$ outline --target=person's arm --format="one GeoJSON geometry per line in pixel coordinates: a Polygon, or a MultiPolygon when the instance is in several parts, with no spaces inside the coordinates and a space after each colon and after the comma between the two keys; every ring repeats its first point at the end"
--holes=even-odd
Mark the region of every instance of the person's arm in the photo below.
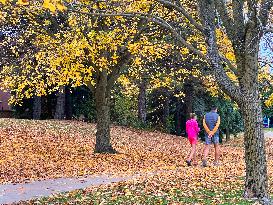
{"type": "Polygon", "coordinates": [[[200,130],[197,120],[196,122],[195,129],[197,133],[197,135],[200,131],[200,130]]]}
{"type": "Polygon", "coordinates": [[[210,136],[210,132],[211,132],[206,123],[205,118],[204,116],[203,121],[203,126],[207,134],[208,133],[210,136]]]}
{"type": "Polygon", "coordinates": [[[211,131],[211,135],[214,135],[217,131],[220,125],[220,116],[219,116],[216,124],[213,130],[211,131]]]}

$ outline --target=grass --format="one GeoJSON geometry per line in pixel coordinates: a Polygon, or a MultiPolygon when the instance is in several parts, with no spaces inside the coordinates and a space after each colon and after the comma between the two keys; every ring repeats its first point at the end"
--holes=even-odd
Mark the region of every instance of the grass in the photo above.
{"type": "Polygon", "coordinates": [[[145,190],[132,191],[134,190],[128,190],[126,186],[119,186],[112,190],[103,190],[99,189],[95,191],[91,192],[80,190],[61,194],[50,197],[20,203],[20,205],[27,204],[46,204],[50,205],[57,204],[75,204],[110,205],[131,205],[135,204],[144,205],[152,205],[185,204],[202,204],[207,205],[214,204],[229,205],[233,204],[248,205],[253,204],[253,202],[243,199],[241,190],[235,190],[228,192],[221,190],[217,190],[199,189],[192,193],[188,194],[179,189],[173,189],[168,192],[164,193],[156,194],[147,193],[143,192],[145,190]]]}
{"type": "Polygon", "coordinates": [[[273,128],[264,128],[264,131],[273,131],[273,128]]]}

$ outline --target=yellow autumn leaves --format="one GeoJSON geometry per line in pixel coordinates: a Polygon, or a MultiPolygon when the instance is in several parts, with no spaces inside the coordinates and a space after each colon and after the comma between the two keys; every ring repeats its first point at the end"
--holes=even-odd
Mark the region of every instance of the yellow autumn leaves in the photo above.
{"type": "MultiPolygon", "coordinates": [[[[258,78],[259,82],[268,84],[264,87],[262,92],[269,93],[272,88],[272,86],[271,88],[273,82],[272,81],[272,77],[269,64],[260,69],[259,75],[258,78]]],[[[265,102],[264,103],[266,107],[270,107],[273,106],[273,94],[270,94],[268,97],[261,94],[261,98],[264,98],[265,102]]]]}
{"type": "MultiPolygon", "coordinates": [[[[117,65],[120,59],[120,55],[119,51],[121,47],[128,49],[133,56],[132,60],[128,66],[141,70],[145,70],[145,63],[159,59],[168,54],[171,49],[170,42],[159,41],[161,33],[155,29],[150,35],[142,35],[140,39],[136,41],[131,41],[139,30],[137,27],[138,22],[134,22],[123,17],[107,17],[103,18],[104,23],[108,29],[98,29],[99,22],[97,17],[91,18],[89,16],[70,12],[65,14],[67,22],[60,22],[60,27],[67,23],[69,28],[62,28],[54,34],[49,34],[43,31],[33,29],[27,32],[35,35],[34,44],[38,51],[34,56],[38,65],[33,65],[27,61],[22,64],[20,68],[27,68],[28,83],[24,84],[22,78],[6,78],[3,84],[7,86],[18,93],[23,92],[28,93],[26,97],[31,97],[31,89],[39,87],[39,95],[50,89],[50,92],[56,90],[56,87],[68,84],[69,82],[73,86],[78,86],[90,83],[94,86],[94,72],[106,69],[108,73],[112,73],[112,68],[117,65]],[[22,80],[22,86],[18,85],[22,80]]],[[[111,8],[109,12],[121,10],[146,13],[154,0],[125,0],[123,1],[118,1],[120,8],[111,8]]],[[[231,42],[221,30],[217,29],[217,41],[219,49],[224,56],[234,65],[236,64],[231,42]]],[[[41,5],[52,12],[63,11],[66,9],[64,1],[58,0],[43,0],[41,5]]],[[[192,34],[186,37],[186,41],[191,44],[196,46],[203,54],[206,54],[207,48],[204,39],[199,35],[192,34]]],[[[172,84],[172,80],[173,76],[153,76],[152,80],[155,87],[161,86],[168,87],[172,84]]],[[[81,1],[82,3],[90,5],[89,7],[83,6],[78,10],[82,12],[88,13],[88,8],[97,9],[108,9],[114,1],[110,1],[109,5],[101,1],[97,6],[93,2],[81,1]]],[[[205,80],[207,80],[213,93],[217,93],[217,87],[211,75],[205,80]]],[[[187,48],[181,47],[180,52],[183,61],[191,54],[187,48]]],[[[41,24],[47,28],[52,27],[50,19],[45,19],[41,24]]],[[[237,82],[236,76],[227,69],[227,74],[231,80],[237,82]]],[[[17,3],[21,5],[27,5],[34,2],[27,0],[18,0],[17,3]]],[[[195,77],[200,77],[201,73],[189,73],[195,77]]],[[[183,77],[178,76],[178,81],[184,81],[183,77]]],[[[0,2],[6,4],[9,0],[0,0],[0,2]]],[[[186,72],[182,66],[180,72],[186,72]]],[[[36,26],[39,24],[33,21],[32,24],[36,26]]],[[[166,9],[160,10],[156,10],[164,13],[166,9]]],[[[45,10],[39,11],[40,16],[45,10]]],[[[193,60],[198,60],[195,55],[193,60]]],[[[23,8],[27,10],[28,6],[23,8]]],[[[16,49],[14,53],[18,53],[16,49]]],[[[18,40],[25,40],[22,38],[18,40]]]]}
{"type": "Polygon", "coordinates": [[[43,5],[43,7],[48,9],[52,12],[56,12],[56,10],[62,11],[66,10],[66,7],[60,2],[62,1],[60,1],[44,0],[43,5]]]}
{"type": "MultiPolygon", "coordinates": [[[[66,7],[61,0],[44,0],[42,6],[43,7],[46,9],[50,9],[49,10],[54,13],[55,12],[58,10],[59,11],[65,11],[67,8],[66,7]]],[[[20,5],[25,6],[30,4],[30,0],[17,0],[17,4],[20,5]]],[[[10,1],[8,0],[0,0],[0,3],[5,4],[6,4],[10,1]]]]}
{"type": "Polygon", "coordinates": [[[18,0],[18,4],[21,5],[29,5],[29,4],[28,0],[18,0]]]}
{"type": "MultiPolygon", "coordinates": [[[[38,31],[32,28],[25,33],[36,33],[35,37],[32,41],[33,46],[38,49],[34,54],[24,55],[19,64],[15,66],[11,69],[1,73],[2,86],[16,93],[11,99],[10,103],[18,103],[24,98],[29,98],[35,95],[41,96],[56,91],[60,86],[67,85],[74,87],[85,85],[95,85],[94,73],[106,70],[110,74],[114,66],[116,66],[120,60],[120,48],[127,49],[133,56],[131,65],[140,69],[144,61],[151,61],[164,56],[167,52],[169,45],[163,42],[156,41],[154,44],[147,37],[143,36],[137,41],[131,41],[137,32],[136,23],[129,22],[129,25],[124,23],[124,18],[106,18],[102,21],[110,28],[110,24],[115,24],[116,28],[107,29],[98,29],[98,20],[92,21],[87,17],[83,15],[78,16],[73,13],[69,13],[67,17],[68,27],[66,28],[62,26],[56,33],[49,33],[42,31],[38,31]],[[12,75],[12,78],[7,77],[12,75]]],[[[49,28],[52,23],[49,19],[45,19],[43,25],[49,28]]],[[[53,6],[50,1],[44,1],[44,5],[49,8],[53,6]]],[[[22,40],[23,42],[28,39],[20,35],[18,41],[22,40]]]]}
{"type": "MultiPolygon", "coordinates": [[[[145,0],[141,1],[127,0],[128,1],[124,1],[124,6],[129,6],[131,10],[138,11],[148,11],[150,4],[154,1],[145,0]]],[[[44,0],[42,4],[42,7],[48,9],[52,12],[54,13],[57,11],[63,11],[67,9],[68,8],[64,5],[64,1],[60,0],[44,0]]],[[[97,9],[105,9],[107,8],[107,4],[104,2],[97,2],[96,4],[92,4],[92,8],[97,9]]],[[[29,0],[17,0],[17,4],[25,6],[25,5],[29,5],[31,1],[29,0]]],[[[0,0],[0,3],[5,4],[6,4],[12,1],[10,0],[0,0]]],[[[84,0],[82,0],[78,2],[80,2],[84,4],[90,4],[91,2],[84,0]]],[[[66,2],[71,2],[71,0],[67,0],[66,2]]]]}

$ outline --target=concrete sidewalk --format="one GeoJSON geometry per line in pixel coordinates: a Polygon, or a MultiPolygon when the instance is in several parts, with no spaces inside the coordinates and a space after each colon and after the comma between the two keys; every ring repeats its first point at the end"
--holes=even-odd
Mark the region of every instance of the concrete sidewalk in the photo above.
{"type": "Polygon", "coordinates": [[[266,138],[273,138],[273,131],[265,131],[264,134],[266,138]]]}
{"type": "Polygon", "coordinates": [[[0,185],[0,204],[7,204],[14,203],[18,202],[22,200],[24,201],[29,200],[33,198],[45,197],[53,194],[81,189],[92,186],[96,186],[104,184],[109,184],[115,182],[119,182],[124,181],[135,178],[140,175],[129,176],[127,177],[112,177],[108,175],[101,175],[99,176],[91,176],[79,178],[66,178],[52,179],[32,182],[30,183],[10,184],[0,185]]]}

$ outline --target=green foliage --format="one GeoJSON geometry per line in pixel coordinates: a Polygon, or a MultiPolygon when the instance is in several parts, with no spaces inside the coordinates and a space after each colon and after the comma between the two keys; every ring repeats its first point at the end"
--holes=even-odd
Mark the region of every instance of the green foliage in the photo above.
{"type": "Polygon", "coordinates": [[[170,114],[167,118],[165,130],[167,133],[175,133],[175,122],[174,115],[172,114],[170,114]]]}
{"type": "MultiPolygon", "coordinates": [[[[234,103],[229,100],[224,98],[225,97],[212,97],[208,95],[204,96],[199,96],[195,99],[194,108],[195,112],[198,114],[199,120],[199,124],[202,125],[202,120],[205,113],[210,111],[211,106],[213,105],[217,106],[219,115],[221,116],[220,133],[222,136],[223,132],[225,132],[227,128],[229,128],[230,134],[234,134],[235,135],[240,132],[243,131],[243,121],[240,113],[237,107],[234,103]]],[[[204,136],[204,130],[201,130],[200,136],[204,136]]]]}
{"type": "Polygon", "coordinates": [[[268,107],[265,105],[265,101],[273,94],[273,90],[270,86],[270,89],[265,91],[262,89],[260,90],[261,92],[262,107],[263,113],[265,116],[272,117],[273,115],[273,106],[268,107]]]}
{"type": "Polygon", "coordinates": [[[121,94],[118,94],[114,96],[113,103],[111,111],[112,116],[112,120],[118,124],[121,125],[125,126],[130,125],[134,125],[134,124],[137,120],[137,103],[135,98],[121,94]]]}
{"type": "Polygon", "coordinates": [[[90,122],[94,122],[96,119],[96,111],[94,99],[89,89],[83,86],[77,88],[76,87],[72,93],[72,94],[73,114],[75,118],[83,120],[86,120],[90,122]],[[81,118],[84,117],[84,119],[81,118]]]}
{"type": "Polygon", "coordinates": [[[147,119],[151,124],[154,129],[163,132],[170,133],[174,133],[175,127],[175,122],[174,113],[171,112],[173,106],[175,105],[171,102],[170,98],[173,94],[168,88],[164,87],[160,87],[153,90],[148,94],[147,107],[148,112],[147,115],[147,119]]]}
{"type": "Polygon", "coordinates": [[[122,126],[128,126],[140,129],[150,130],[151,128],[151,122],[147,121],[146,123],[140,122],[142,121],[138,119],[138,110],[137,98],[133,96],[125,95],[120,92],[117,94],[118,93],[113,93],[113,97],[111,103],[111,116],[112,122],[122,126]]]}
{"type": "Polygon", "coordinates": [[[218,112],[221,117],[221,121],[220,130],[224,130],[229,127],[230,133],[235,135],[240,132],[243,131],[243,121],[241,115],[239,111],[236,107],[235,104],[228,100],[226,100],[222,98],[216,98],[218,99],[214,99],[215,103],[215,104],[218,108],[218,112]]]}

